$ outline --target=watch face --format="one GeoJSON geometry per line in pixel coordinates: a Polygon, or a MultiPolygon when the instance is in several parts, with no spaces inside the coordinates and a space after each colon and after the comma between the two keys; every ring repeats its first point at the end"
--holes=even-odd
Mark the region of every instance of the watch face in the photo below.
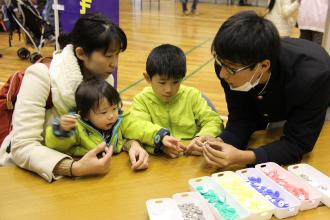
{"type": "Polygon", "coordinates": [[[155,137],[155,143],[159,143],[160,141],[160,135],[157,134],[155,137]]]}

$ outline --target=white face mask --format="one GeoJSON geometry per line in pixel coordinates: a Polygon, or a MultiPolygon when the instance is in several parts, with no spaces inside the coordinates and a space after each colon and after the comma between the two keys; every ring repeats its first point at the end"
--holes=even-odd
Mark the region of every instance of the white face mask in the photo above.
{"type": "Polygon", "coordinates": [[[234,87],[230,86],[230,89],[234,91],[248,92],[249,91],[257,85],[258,85],[263,74],[263,72],[260,76],[253,84],[251,82],[253,79],[255,75],[258,71],[258,70],[257,68],[253,75],[251,79],[249,81],[238,87],[234,87]]]}

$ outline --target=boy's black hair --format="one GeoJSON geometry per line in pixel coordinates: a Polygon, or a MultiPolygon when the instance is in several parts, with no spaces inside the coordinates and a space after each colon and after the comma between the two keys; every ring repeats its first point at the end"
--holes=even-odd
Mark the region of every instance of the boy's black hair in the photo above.
{"type": "Polygon", "coordinates": [[[81,82],[76,91],[75,96],[76,105],[77,111],[83,118],[86,118],[91,110],[94,110],[98,108],[100,103],[103,98],[106,98],[110,105],[116,105],[120,108],[122,104],[120,96],[117,90],[104,80],[97,78],[92,78],[85,81],[81,82]]]}
{"type": "Polygon", "coordinates": [[[150,53],[147,59],[146,66],[146,71],[150,78],[151,79],[154,75],[158,74],[158,75],[167,79],[171,79],[180,80],[184,78],[186,74],[186,58],[184,52],[178,47],[173,45],[167,44],[163,44],[153,49],[150,53]]]}
{"type": "Polygon", "coordinates": [[[104,55],[108,50],[109,46],[112,44],[118,45],[118,50],[125,51],[127,46],[127,39],[125,34],[123,30],[116,24],[110,21],[108,17],[98,12],[95,12],[82,15],[76,22],[71,33],[61,33],[58,39],[61,48],[63,48],[68,44],[73,44],[74,48],[82,47],[85,53],[89,55],[94,51],[103,51],[104,55]]]}
{"type": "Polygon", "coordinates": [[[213,41],[211,50],[215,52],[218,58],[239,64],[245,65],[256,64],[262,60],[269,59],[272,66],[279,55],[280,49],[280,39],[278,31],[272,22],[258,15],[253,11],[243,11],[232,16],[222,24],[213,41]]]}

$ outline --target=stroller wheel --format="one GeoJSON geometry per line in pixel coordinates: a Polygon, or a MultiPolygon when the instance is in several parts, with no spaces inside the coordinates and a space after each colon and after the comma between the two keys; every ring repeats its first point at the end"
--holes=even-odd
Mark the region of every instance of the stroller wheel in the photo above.
{"type": "Polygon", "coordinates": [[[27,49],[23,47],[23,48],[18,49],[17,52],[18,57],[22,59],[28,59],[30,57],[30,53],[28,49],[27,51],[27,49]]]}
{"type": "Polygon", "coordinates": [[[31,54],[29,59],[31,63],[35,63],[37,61],[41,58],[42,58],[42,55],[37,52],[35,52],[31,54]]]}

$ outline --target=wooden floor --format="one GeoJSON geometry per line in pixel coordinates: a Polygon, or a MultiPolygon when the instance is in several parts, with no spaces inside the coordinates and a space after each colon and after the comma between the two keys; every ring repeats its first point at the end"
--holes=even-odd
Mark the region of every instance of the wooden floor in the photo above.
{"type": "MultiPolygon", "coordinates": [[[[142,78],[142,74],[145,69],[145,63],[147,56],[151,49],[161,44],[166,43],[174,44],[182,48],[186,54],[187,58],[187,78],[184,82],[185,85],[197,87],[213,102],[221,115],[227,115],[226,103],[223,91],[214,73],[213,64],[213,60],[210,51],[210,46],[214,36],[218,29],[225,19],[238,12],[244,10],[255,10],[259,13],[264,13],[265,9],[261,7],[250,7],[228,6],[225,4],[215,4],[199,3],[198,8],[199,15],[182,16],[180,1],[168,0],[161,0],[160,12],[158,9],[157,1],[154,1],[149,9],[149,1],[144,1],[142,10],[141,10],[139,1],[127,0],[120,0],[120,25],[124,30],[128,38],[128,49],[120,55],[118,89],[120,92],[126,108],[128,107],[134,95],[147,85],[142,78]]],[[[0,35],[0,52],[3,56],[0,60],[0,83],[7,79],[9,75],[17,70],[26,68],[31,63],[19,59],[16,54],[17,49],[25,44],[23,41],[19,42],[16,34],[13,47],[8,48],[8,36],[4,33],[0,35]]],[[[51,55],[53,50],[53,46],[47,46],[42,49],[43,55],[51,55]]],[[[294,36],[297,36],[297,30],[294,30],[294,36]]]]}

